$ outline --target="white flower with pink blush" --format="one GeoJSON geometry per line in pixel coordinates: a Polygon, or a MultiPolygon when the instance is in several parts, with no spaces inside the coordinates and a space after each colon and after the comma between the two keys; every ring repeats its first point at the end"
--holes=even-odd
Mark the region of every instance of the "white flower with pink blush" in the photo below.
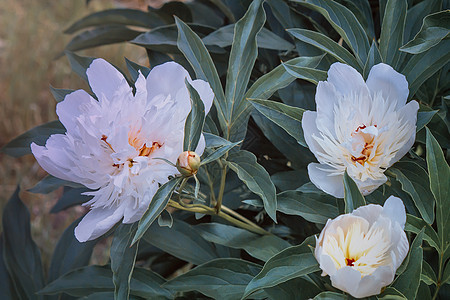
{"type": "Polygon", "coordinates": [[[361,298],[379,294],[382,288],[390,284],[394,279],[396,271],[408,253],[409,245],[404,229],[406,218],[405,208],[401,199],[391,196],[386,201],[383,207],[372,204],[360,207],[349,214],[342,215],[332,220],[328,220],[319,237],[316,241],[315,256],[323,272],[322,276],[329,275],[333,286],[357,298],[361,298]]]}
{"type": "MultiPolygon", "coordinates": [[[[138,221],[146,210],[159,185],[168,181],[168,177],[179,173],[176,168],[163,161],[154,158],[163,158],[175,163],[183,150],[184,128],[186,119],[191,109],[190,95],[184,82],[186,78],[197,91],[204,103],[206,114],[211,107],[214,96],[209,84],[202,80],[192,80],[186,70],[177,63],[170,62],[154,67],[146,78],[140,73],[135,85],[136,89],[135,94],[121,73],[103,59],[95,59],[86,71],[90,86],[98,101],[82,90],[78,90],[66,96],[64,100],[57,104],[56,111],[61,122],[68,131],[64,134],[56,134],[49,137],[45,146],[31,145],[32,152],[43,169],[55,177],[81,184],[95,191],[84,193],[94,197],[84,205],[90,206],[90,210],[75,229],[75,236],[81,242],[94,239],[104,234],[118,222],[131,223],[138,221]]],[[[201,156],[205,147],[203,134],[195,151],[201,156]]]]}
{"type": "Polygon", "coordinates": [[[371,68],[366,83],[358,72],[350,66],[340,63],[333,63],[328,72],[328,79],[318,83],[315,99],[317,111],[305,111],[302,120],[302,126],[306,143],[317,159],[319,163],[310,163],[307,168],[311,182],[324,192],[339,198],[344,198],[343,174],[346,170],[365,196],[387,181],[384,171],[407,153],[415,141],[417,113],[420,105],[415,101],[406,102],[409,94],[407,79],[388,65],[381,63],[371,68]]]}

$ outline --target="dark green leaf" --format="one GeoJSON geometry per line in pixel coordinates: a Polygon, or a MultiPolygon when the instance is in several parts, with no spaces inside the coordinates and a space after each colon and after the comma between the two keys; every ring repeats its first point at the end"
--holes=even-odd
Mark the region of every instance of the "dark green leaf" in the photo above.
{"type": "Polygon", "coordinates": [[[349,297],[346,295],[339,293],[326,291],[319,294],[314,297],[313,300],[348,300],[349,297]]]}
{"type": "Polygon", "coordinates": [[[58,178],[51,175],[47,175],[33,187],[27,191],[34,193],[47,194],[57,189],[62,186],[68,186],[74,188],[79,188],[84,187],[83,185],[69,181],[64,180],[58,178]]]}
{"type": "Polygon", "coordinates": [[[250,5],[245,15],[235,24],[234,36],[229,61],[227,75],[225,92],[226,104],[226,110],[225,115],[228,122],[226,137],[231,141],[236,141],[241,140],[244,136],[237,135],[234,131],[238,129],[245,134],[245,128],[241,122],[245,122],[248,117],[249,104],[244,98],[247,87],[254,64],[258,55],[258,51],[256,37],[264,25],[266,19],[262,0],[254,0],[250,5]],[[234,130],[230,129],[232,125],[239,125],[234,130]]]}
{"type": "Polygon", "coordinates": [[[428,177],[428,175],[424,169],[414,162],[398,162],[388,171],[393,174],[398,182],[400,182],[403,190],[409,194],[412,198],[423,219],[429,224],[432,224],[434,220],[434,210],[435,202],[432,194],[430,190],[430,183],[428,177]]]}
{"type": "Polygon", "coordinates": [[[370,49],[368,55],[367,59],[364,66],[364,70],[363,72],[364,78],[367,78],[370,71],[373,66],[381,62],[382,61],[380,52],[375,41],[373,41],[370,49]]]}
{"type": "Polygon", "coordinates": [[[31,150],[30,146],[33,142],[39,145],[44,145],[50,135],[55,134],[64,134],[66,130],[62,124],[58,121],[51,121],[51,122],[35,127],[32,129],[15,138],[1,148],[1,152],[14,157],[19,157],[27,154],[31,154],[31,150]]]}
{"type": "Polygon", "coordinates": [[[442,282],[442,284],[448,283],[450,280],[450,263],[447,263],[444,269],[441,282],[442,282]]]}
{"type": "Polygon", "coordinates": [[[192,86],[185,78],[185,84],[188,89],[190,97],[191,103],[191,110],[189,114],[186,119],[184,136],[183,151],[195,151],[199,141],[201,134],[203,130],[203,126],[205,119],[205,109],[204,104],[197,91],[192,86]]]}
{"type": "Polygon", "coordinates": [[[448,244],[450,243],[450,194],[449,190],[450,174],[450,168],[445,158],[442,150],[438,143],[427,127],[426,145],[427,149],[426,155],[429,177],[429,185],[436,201],[437,228],[441,242],[442,249],[446,249],[448,244]]]}
{"type": "Polygon", "coordinates": [[[89,189],[85,188],[75,188],[65,187],[64,192],[60,199],[58,201],[52,208],[50,212],[51,213],[57,213],[70,207],[81,204],[88,201],[93,197],[91,196],[82,195],[82,193],[90,191],[89,189]]]}
{"type": "Polygon", "coordinates": [[[214,102],[222,128],[225,128],[226,118],[226,101],[220,79],[213,61],[205,46],[202,42],[199,36],[180,20],[176,18],[176,23],[178,30],[178,34],[177,45],[179,49],[184,55],[191,65],[199,79],[203,79],[209,83],[215,95],[214,102]]]}
{"type": "Polygon", "coordinates": [[[416,295],[420,284],[420,277],[422,269],[423,253],[422,242],[424,231],[423,229],[416,237],[411,245],[409,254],[408,255],[408,264],[406,270],[399,276],[396,279],[392,285],[395,289],[402,293],[407,299],[416,299],[416,295]]]}
{"type": "Polygon", "coordinates": [[[137,223],[131,224],[124,224],[122,223],[116,228],[110,249],[111,267],[113,274],[113,281],[115,288],[114,295],[114,299],[128,299],[130,292],[130,282],[135,263],[138,247],[138,242],[131,246],[131,241],[137,228],[137,223]]]}
{"type": "Polygon", "coordinates": [[[88,57],[80,56],[76,54],[66,50],[65,53],[69,61],[71,67],[74,72],[79,76],[86,81],[88,81],[86,73],[86,71],[92,62],[95,58],[91,57],[88,57]]]}
{"type": "Polygon", "coordinates": [[[277,300],[277,299],[290,300],[303,300],[310,299],[314,296],[320,293],[321,289],[308,279],[302,278],[295,278],[288,281],[282,283],[276,286],[269,288],[265,288],[264,291],[268,294],[270,299],[277,300]]]}
{"type": "Polygon", "coordinates": [[[367,58],[367,54],[369,51],[369,44],[366,33],[361,25],[352,12],[344,6],[334,1],[320,0],[295,0],[295,2],[321,13],[350,47],[357,58],[360,67],[362,67],[367,58]]]}
{"type": "Polygon", "coordinates": [[[71,224],[64,232],[54,249],[49,271],[48,282],[52,282],[64,274],[75,269],[88,265],[92,254],[93,249],[98,240],[94,240],[81,243],[75,238],[74,231],[75,228],[81,220],[81,218],[71,224]]]}
{"type": "MultiPolygon", "coordinates": [[[[257,35],[257,44],[259,48],[263,48],[267,49],[285,51],[293,49],[294,45],[264,27],[257,35]]],[[[231,24],[226,26],[222,27],[203,38],[202,40],[205,45],[216,45],[223,48],[232,45],[235,24],[231,24]]]]}
{"type": "Polygon", "coordinates": [[[254,276],[262,269],[260,265],[242,260],[230,258],[224,258],[211,261],[197,267],[167,282],[164,287],[181,292],[191,291],[196,290],[207,296],[217,299],[237,299],[241,298],[247,285],[254,276]]]}
{"type": "MultiPolygon", "coordinates": [[[[432,284],[436,285],[437,281],[437,277],[434,271],[430,265],[424,260],[423,262],[421,276],[421,281],[425,282],[428,285],[432,285],[432,284]]],[[[445,270],[444,273],[445,275],[445,270]]]]}
{"type": "Polygon", "coordinates": [[[427,223],[423,220],[422,219],[409,214],[407,214],[407,221],[405,227],[405,231],[414,232],[412,233],[418,234],[424,227],[425,229],[423,239],[426,241],[439,252],[441,248],[441,244],[438,236],[434,229],[427,223]]]}
{"type": "Polygon", "coordinates": [[[376,299],[383,300],[408,300],[403,294],[394,288],[392,287],[387,287],[381,294],[376,296],[376,299]]]}
{"type": "Polygon", "coordinates": [[[132,40],[142,33],[140,31],[132,30],[125,26],[119,25],[106,25],[108,26],[103,26],[93,29],[84,31],[77,35],[67,44],[65,49],[72,51],[77,51],[81,50],[109,44],[119,43],[132,40]]]}
{"type": "Polygon", "coordinates": [[[129,72],[134,83],[136,81],[139,75],[139,71],[146,77],[147,77],[150,71],[150,68],[145,67],[131,61],[126,58],[125,57],[126,64],[129,72]]]}
{"type": "Polygon", "coordinates": [[[416,132],[418,132],[428,124],[436,113],[439,111],[437,110],[432,110],[430,111],[419,111],[417,115],[417,121],[416,128],[416,132]]]}
{"type": "Polygon", "coordinates": [[[63,101],[65,97],[66,96],[71,93],[75,91],[71,89],[58,89],[51,86],[50,85],[50,90],[56,101],[59,102],[63,101]]]}
{"type": "Polygon", "coordinates": [[[7,270],[6,265],[4,261],[4,246],[3,235],[0,235],[0,291],[2,292],[2,296],[6,299],[14,299],[18,298],[17,294],[15,293],[14,288],[12,284],[11,279],[7,270]]]}
{"type": "Polygon", "coordinates": [[[171,228],[173,225],[173,218],[171,214],[171,213],[164,209],[158,218],[158,225],[162,227],[167,227],[171,228]]]}
{"type": "Polygon", "coordinates": [[[79,20],[73,24],[67,29],[63,32],[70,34],[82,29],[94,26],[99,26],[107,24],[112,24],[129,25],[141,27],[151,28],[159,26],[164,25],[164,23],[158,16],[158,15],[152,12],[144,12],[139,10],[129,9],[108,9],[87,16],[79,20]]]}
{"type": "Polygon", "coordinates": [[[429,49],[439,43],[442,39],[447,38],[450,32],[450,11],[447,10],[436,13],[427,16],[423,21],[422,27],[415,37],[405,45],[400,48],[401,51],[413,54],[417,54],[425,51],[429,49]]]}
{"type": "Polygon", "coordinates": [[[172,228],[165,227],[161,227],[156,223],[151,226],[144,235],[143,237],[145,241],[178,258],[197,265],[201,264],[218,257],[213,245],[209,242],[203,239],[196,231],[194,227],[180,220],[174,219],[172,228]]]}
{"type": "Polygon", "coordinates": [[[339,212],[337,207],[335,198],[327,196],[310,193],[305,193],[298,191],[286,191],[277,195],[277,210],[286,214],[300,216],[310,222],[321,224],[325,224],[328,219],[332,219],[338,216],[339,212]]]}
{"type": "Polygon", "coordinates": [[[347,171],[345,171],[344,176],[344,195],[345,209],[345,213],[350,213],[354,210],[361,206],[367,205],[358,187],[351,177],[347,174],[347,171]]]}
{"type": "Polygon", "coordinates": [[[147,230],[153,222],[165,208],[173,192],[182,179],[181,177],[175,177],[160,187],[153,197],[149,205],[149,207],[140,220],[135,234],[132,243],[133,244],[142,237],[147,230]]]}
{"type": "Polygon", "coordinates": [[[230,154],[227,160],[227,165],[232,169],[251,191],[260,196],[263,201],[265,210],[272,219],[276,222],[276,210],[277,204],[275,187],[270,179],[270,177],[266,170],[259,164],[257,162],[255,155],[242,149],[241,151],[230,154]]]}
{"type": "Polygon", "coordinates": [[[211,133],[204,133],[206,145],[206,147],[211,148],[227,146],[231,145],[232,143],[225,139],[221,137],[211,133]]]}
{"type": "Polygon", "coordinates": [[[244,298],[261,289],[275,286],[288,280],[312,273],[320,270],[318,263],[309,247],[313,243],[313,239],[309,238],[299,245],[290,247],[282,251],[268,260],[259,274],[253,278],[246,288],[244,298]]]}
{"type": "Polygon", "coordinates": [[[306,146],[306,143],[304,139],[301,123],[303,112],[306,110],[291,106],[278,102],[267,100],[253,99],[249,99],[254,107],[261,113],[276,124],[282,128],[293,137],[302,145],[306,146]]]}
{"type": "MultiPolygon", "coordinates": [[[[284,65],[280,65],[275,68],[266,74],[260,77],[250,88],[247,92],[245,96],[246,99],[252,98],[263,99],[268,99],[274,92],[287,86],[296,79],[293,76],[287,72],[284,65]]],[[[298,57],[285,62],[285,65],[303,67],[315,68],[319,64],[323,57],[324,56],[317,56],[315,57],[298,57]]]]}
{"type": "Polygon", "coordinates": [[[388,0],[386,6],[381,30],[380,41],[380,52],[383,62],[397,68],[399,60],[402,53],[398,50],[403,43],[403,37],[406,17],[407,7],[406,0],[388,0]]]}
{"type": "Polygon", "coordinates": [[[312,68],[305,67],[293,66],[287,64],[283,64],[284,68],[285,67],[289,74],[296,77],[296,78],[308,81],[316,85],[317,85],[319,81],[325,81],[327,78],[327,72],[319,70],[312,68]]]}
{"type": "Polygon", "coordinates": [[[16,293],[20,299],[42,299],[42,297],[36,297],[35,293],[43,287],[44,283],[44,277],[42,267],[40,251],[31,236],[30,225],[30,215],[27,208],[23,203],[19,197],[19,187],[9,200],[4,208],[2,221],[3,229],[3,259],[7,269],[16,293]]]}
{"type": "Polygon", "coordinates": [[[204,165],[216,160],[223,156],[226,153],[231,149],[241,143],[242,142],[235,142],[237,143],[232,143],[226,146],[223,146],[219,148],[215,151],[209,155],[204,159],[201,161],[201,165],[204,165]]]}
{"type": "Polygon", "coordinates": [[[407,16],[404,33],[404,41],[408,41],[414,38],[414,37],[419,31],[422,25],[421,21],[428,15],[441,10],[442,0],[428,0],[419,2],[410,8],[409,8],[407,12],[407,16]]]}
{"type": "Polygon", "coordinates": [[[266,235],[262,236],[237,227],[216,223],[209,223],[207,224],[202,224],[195,226],[195,227],[198,232],[205,240],[232,248],[239,249],[243,249],[252,256],[261,260],[266,261],[271,257],[291,245],[289,243],[274,235],[266,235]]]}

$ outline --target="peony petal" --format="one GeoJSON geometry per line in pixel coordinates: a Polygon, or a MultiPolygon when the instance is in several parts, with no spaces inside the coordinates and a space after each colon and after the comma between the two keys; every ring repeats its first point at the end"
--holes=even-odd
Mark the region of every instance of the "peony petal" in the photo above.
{"type": "Polygon", "coordinates": [[[334,132],[335,122],[335,114],[334,110],[335,104],[339,101],[340,97],[338,94],[334,85],[330,83],[325,81],[326,82],[319,82],[316,91],[316,97],[315,95],[317,115],[315,119],[315,126],[321,129],[325,129],[333,133],[334,136],[336,136],[334,132]]]}
{"type": "Polygon", "coordinates": [[[336,172],[336,169],[330,166],[324,164],[310,163],[308,166],[308,173],[311,181],[316,187],[333,196],[339,198],[343,198],[344,194],[343,175],[331,175],[332,172],[336,172]]]}
{"type": "Polygon", "coordinates": [[[107,232],[118,222],[122,219],[123,215],[123,207],[117,207],[107,208],[103,207],[101,208],[95,208],[88,212],[83,218],[75,229],[75,235],[78,241],[83,242],[95,239],[99,237],[107,232]]]}
{"type": "Polygon", "coordinates": [[[381,92],[384,98],[397,103],[396,108],[399,109],[405,105],[409,93],[408,84],[405,76],[401,74],[396,71],[390,66],[384,63],[380,63],[372,67],[368,76],[367,85],[372,94],[372,95],[378,92],[381,92]]]}
{"type": "Polygon", "coordinates": [[[361,74],[352,67],[348,65],[341,63],[333,63],[330,67],[328,74],[327,82],[328,82],[335,86],[337,92],[343,95],[347,95],[354,94],[360,95],[361,93],[368,94],[368,89],[361,74]]]}
{"type": "Polygon", "coordinates": [[[315,136],[321,136],[321,134],[317,127],[316,122],[317,116],[317,112],[311,111],[304,111],[302,118],[302,128],[304,133],[304,137],[307,145],[310,150],[316,157],[320,161],[317,153],[323,153],[325,152],[321,145],[312,137],[315,136]]]}
{"type": "Polygon", "coordinates": [[[99,100],[104,97],[110,101],[114,98],[114,96],[118,91],[132,93],[132,88],[128,84],[126,80],[122,74],[113,66],[103,59],[95,59],[91,64],[87,70],[86,74],[88,78],[89,84],[92,90],[99,100]]]}
{"type": "Polygon", "coordinates": [[[336,274],[337,270],[338,271],[332,259],[329,255],[324,254],[320,254],[322,255],[316,256],[319,263],[319,265],[322,271],[323,271],[321,275],[323,276],[328,275],[332,276],[336,274]]]}
{"type": "Polygon", "coordinates": [[[148,98],[150,102],[158,95],[164,95],[164,99],[168,94],[175,100],[177,92],[181,89],[186,89],[185,80],[187,77],[190,82],[191,78],[188,72],[180,65],[174,62],[166,62],[166,63],[156,66],[152,69],[147,77],[147,88],[148,98]]]}
{"type": "Polygon", "coordinates": [[[212,105],[214,97],[214,94],[208,82],[198,79],[192,82],[191,85],[195,88],[204,104],[205,110],[205,115],[207,115],[212,105]]]}
{"type": "Polygon", "coordinates": [[[369,205],[362,206],[358,208],[351,213],[352,215],[361,217],[368,221],[370,227],[372,224],[376,222],[383,210],[383,209],[384,208],[379,205],[373,204],[367,204],[369,205]]]}
{"type": "Polygon", "coordinates": [[[376,179],[368,178],[367,179],[363,181],[353,178],[354,180],[361,192],[364,196],[369,194],[376,190],[376,189],[387,181],[387,177],[383,174],[382,174],[380,179],[376,179]]]}
{"type": "Polygon", "coordinates": [[[65,96],[63,101],[59,102],[56,107],[56,112],[58,116],[60,121],[64,126],[69,133],[78,137],[79,137],[79,133],[77,128],[76,121],[78,117],[86,113],[82,108],[93,104],[96,105],[96,100],[91,97],[88,93],[83,90],[77,90],[65,96]]]}
{"type": "Polygon", "coordinates": [[[376,269],[371,275],[366,276],[362,278],[356,290],[351,294],[353,297],[360,298],[376,295],[380,294],[382,288],[388,285],[393,281],[394,277],[394,272],[391,266],[381,266],[376,269]]]}
{"type": "Polygon", "coordinates": [[[405,207],[402,200],[399,198],[394,196],[390,196],[386,201],[383,207],[383,209],[382,214],[390,219],[391,221],[399,223],[402,229],[404,228],[406,221],[406,216],[405,207]]]}
{"type": "Polygon", "coordinates": [[[201,134],[200,137],[198,144],[194,152],[196,152],[200,157],[203,153],[206,145],[205,139],[203,134],[201,134]]]}
{"type": "Polygon", "coordinates": [[[361,279],[361,273],[349,266],[345,266],[337,271],[333,276],[330,276],[332,286],[337,288],[350,294],[354,296],[358,289],[361,279]]]}

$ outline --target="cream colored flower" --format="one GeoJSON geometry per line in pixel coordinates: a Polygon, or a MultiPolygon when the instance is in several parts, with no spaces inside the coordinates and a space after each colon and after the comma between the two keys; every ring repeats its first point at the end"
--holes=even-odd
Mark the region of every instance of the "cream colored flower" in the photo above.
{"type": "Polygon", "coordinates": [[[342,215],[332,220],[328,220],[316,242],[315,256],[323,272],[323,276],[329,275],[333,286],[357,298],[366,297],[379,294],[382,288],[390,284],[393,280],[396,271],[408,253],[409,245],[405,232],[403,231],[406,220],[405,208],[401,199],[391,196],[386,201],[383,207],[379,205],[370,204],[359,208],[348,214],[342,215]]]}
{"type": "MultiPolygon", "coordinates": [[[[208,83],[202,80],[192,81],[187,71],[179,64],[170,62],[154,67],[146,78],[141,73],[135,83],[136,89],[135,94],[121,73],[103,59],[95,59],[87,70],[88,83],[97,97],[98,101],[82,90],[78,90],[66,96],[64,100],[57,105],[56,111],[67,132],[50,136],[45,146],[31,145],[32,152],[43,169],[56,177],[82,184],[95,191],[86,193],[95,197],[86,203],[91,209],[75,229],[75,237],[82,242],[94,239],[104,234],[118,222],[132,223],[140,219],[148,206],[159,185],[168,181],[168,177],[179,173],[175,167],[155,158],[163,158],[174,163],[183,149],[184,129],[186,118],[191,109],[189,93],[185,83],[186,78],[197,91],[204,103],[206,114],[210,109],[214,95],[208,83]]],[[[201,155],[205,147],[205,142],[202,134],[196,151],[201,155]]]]}
{"type": "Polygon", "coordinates": [[[309,177],[313,184],[327,193],[339,198],[344,198],[343,177],[345,169],[363,194],[368,194],[387,181],[384,171],[407,153],[415,141],[417,112],[420,105],[415,101],[406,102],[409,93],[407,79],[388,65],[382,63],[374,66],[371,70],[366,83],[358,72],[350,66],[340,63],[335,63],[329,68],[327,81],[319,82],[315,98],[317,111],[307,111],[303,114],[302,123],[306,143],[319,162],[308,164],[309,177]]]}

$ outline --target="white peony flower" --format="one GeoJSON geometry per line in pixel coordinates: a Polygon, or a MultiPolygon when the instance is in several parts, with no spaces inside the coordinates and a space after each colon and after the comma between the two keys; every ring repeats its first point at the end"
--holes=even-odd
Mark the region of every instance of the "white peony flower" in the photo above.
{"type": "MultiPolygon", "coordinates": [[[[98,101],[82,90],[78,90],[66,96],[64,100],[56,105],[56,113],[68,132],[50,136],[45,146],[31,145],[32,151],[41,167],[53,176],[82,184],[96,191],[85,193],[94,196],[87,204],[91,209],[75,229],[75,236],[81,242],[94,239],[105,233],[122,219],[123,223],[132,223],[140,219],[148,206],[159,185],[168,181],[168,176],[178,174],[177,169],[161,160],[151,159],[157,157],[164,158],[174,163],[183,150],[184,128],[186,118],[191,109],[189,93],[185,85],[185,77],[197,91],[204,102],[206,114],[211,107],[214,95],[208,83],[202,80],[192,81],[187,71],[177,63],[170,62],[154,67],[146,78],[140,73],[135,85],[136,89],[135,96],[122,74],[103,59],[95,59],[87,70],[88,81],[98,101]]],[[[196,150],[200,156],[206,147],[203,135],[196,150]]]]}
{"type": "Polygon", "coordinates": [[[333,286],[348,293],[354,297],[359,298],[380,294],[382,288],[390,284],[393,280],[396,271],[408,253],[409,245],[406,235],[403,230],[406,220],[405,208],[401,199],[391,196],[386,201],[383,207],[372,204],[360,207],[349,214],[342,215],[332,220],[328,220],[316,242],[315,256],[323,272],[322,276],[330,275],[331,282],[333,286]]]}
{"type": "Polygon", "coordinates": [[[372,68],[366,82],[358,72],[350,66],[340,63],[335,63],[329,68],[327,81],[319,82],[315,98],[316,102],[317,112],[311,111],[304,112],[302,120],[302,126],[307,145],[320,163],[310,163],[307,168],[311,182],[325,192],[339,198],[344,198],[343,176],[345,169],[364,195],[368,194],[387,181],[384,171],[407,153],[414,143],[415,139],[417,112],[420,105],[415,101],[406,102],[409,93],[407,79],[388,65],[380,63],[372,68]]]}

